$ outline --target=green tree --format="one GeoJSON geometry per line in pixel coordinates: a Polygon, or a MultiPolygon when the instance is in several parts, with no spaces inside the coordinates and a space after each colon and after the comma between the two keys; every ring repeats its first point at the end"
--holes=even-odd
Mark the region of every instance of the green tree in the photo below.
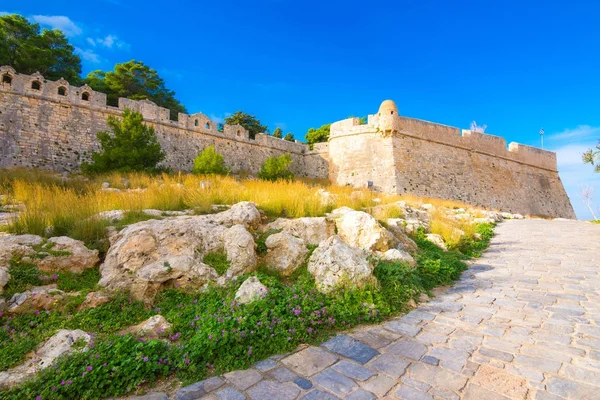
{"type": "Polygon", "coordinates": [[[594,170],[596,173],[600,173],[600,139],[599,141],[595,148],[590,149],[584,153],[583,154],[582,156],[584,163],[593,165],[594,166],[594,170]]]}
{"type": "Polygon", "coordinates": [[[284,137],[283,136],[283,132],[281,128],[280,127],[276,127],[273,133],[273,137],[280,138],[284,137]]]}
{"type": "Polygon", "coordinates": [[[284,140],[292,142],[296,141],[295,140],[295,139],[292,133],[290,132],[289,132],[285,135],[284,140]]]}
{"type": "Polygon", "coordinates": [[[273,156],[268,158],[261,166],[259,173],[259,178],[265,180],[271,181],[284,180],[294,180],[294,175],[288,168],[292,161],[290,154],[284,154],[278,157],[273,156]]]}
{"type": "Polygon", "coordinates": [[[135,171],[154,172],[158,170],[157,165],[166,157],[157,139],[153,127],[144,125],[142,114],[125,109],[121,120],[111,116],[106,120],[111,131],[104,131],[96,134],[103,151],[92,153],[92,163],[82,163],[82,170],[87,174],[100,173],[116,170],[124,172],[135,171]]]}
{"type": "Polygon", "coordinates": [[[117,106],[119,97],[130,98],[128,99],[139,100],[147,99],[162,107],[170,109],[170,118],[176,121],[178,112],[187,113],[186,109],[175,97],[175,93],[167,88],[163,79],[159,76],[157,71],[151,68],[140,61],[132,60],[127,62],[115,65],[114,71],[107,72],[99,70],[90,72],[85,79],[86,83],[95,90],[102,92],[107,94],[107,103],[113,106],[117,106]]]}
{"type": "Polygon", "coordinates": [[[40,32],[39,24],[31,23],[23,16],[16,14],[0,16],[0,65],[10,65],[20,73],[27,74],[39,72],[47,79],[56,80],[63,78],[75,85],[81,84],[81,58],[74,53],[74,48],[61,31],[56,29],[52,30],[45,29],[40,32]]]}
{"type": "Polygon", "coordinates": [[[308,131],[305,137],[307,142],[311,144],[322,142],[326,142],[328,140],[330,132],[330,128],[331,124],[326,124],[317,129],[311,128],[308,131]]]}
{"type": "Polygon", "coordinates": [[[225,175],[229,173],[229,168],[226,167],[224,161],[223,156],[216,151],[214,146],[212,145],[205,148],[194,160],[194,166],[192,172],[198,174],[214,174],[225,175]]]}
{"type": "Polygon", "coordinates": [[[255,116],[245,113],[241,111],[238,111],[230,116],[225,118],[225,123],[229,125],[240,125],[246,129],[249,133],[249,138],[254,139],[257,133],[268,133],[268,129],[267,126],[261,124],[261,123],[255,116]]]}

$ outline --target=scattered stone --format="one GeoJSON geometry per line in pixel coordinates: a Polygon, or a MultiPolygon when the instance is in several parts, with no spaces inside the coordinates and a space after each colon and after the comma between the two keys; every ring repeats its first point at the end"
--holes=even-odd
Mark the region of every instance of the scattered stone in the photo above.
{"type": "Polygon", "coordinates": [[[313,386],[312,382],[305,378],[298,378],[294,380],[294,383],[302,389],[304,390],[308,390],[313,387],[313,386]]]}
{"type": "Polygon", "coordinates": [[[219,377],[213,377],[208,379],[207,379],[182,388],[178,390],[175,396],[176,400],[195,400],[204,396],[224,385],[225,381],[219,377]]]}
{"type": "Polygon", "coordinates": [[[362,287],[368,283],[374,283],[376,280],[372,274],[373,268],[368,261],[365,253],[361,250],[350,246],[343,241],[339,236],[335,235],[320,244],[318,248],[312,254],[308,262],[308,270],[315,278],[316,284],[319,290],[326,293],[337,287],[362,287]]]}
{"type": "Polygon", "coordinates": [[[65,255],[53,255],[51,253],[42,259],[36,262],[40,270],[44,272],[69,271],[80,274],[85,270],[94,267],[100,260],[98,254],[98,250],[89,250],[82,241],[77,240],[64,236],[50,238],[45,246],[48,246],[52,252],[65,252],[65,255]]]}
{"type": "Polygon", "coordinates": [[[267,380],[263,380],[246,391],[248,395],[252,400],[295,400],[300,393],[300,390],[295,386],[289,385],[267,380]]]}
{"type": "Polygon", "coordinates": [[[245,390],[261,380],[263,376],[257,370],[253,369],[249,369],[245,370],[239,370],[230,372],[225,374],[224,377],[236,387],[240,390],[245,390]]]}
{"type": "Polygon", "coordinates": [[[273,229],[280,230],[280,229],[302,239],[306,244],[313,245],[317,245],[331,236],[335,234],[335,222],[325,217],[303,217],[305,218],[289,219],[279,218],[266,226],[266,230],[273,229]]]}
{"type": "Polygon", "coordinates": [[[379,252],[378,255],[382,260],[389,261],[395,261],[404,262],[411,266],[415,266],[416,263],[414,259],[410,254],[405,251],[396,249],[390,249],[383,253],[379,252]]]}
{"type": "Polygon", "coordinates": [[[171,324],[161,315],[155,315],[137,325],[127,328],[123,333],[129,333],[136,336],[145,336],[151,339],[155,339],[161,336],[165,332],[171,329],[171,324]]]}
{"type": "Polygon", "coordinates": [[[281,362],[286,365],[298,374],[304,376],[311,376],[334,364],[338,359],[338,357],[322,349],[315,347],[309,347],[282,359],[281,362]]]}
{"type": "Polygon", "coordinates": [[[447,251],[447,248],[442,237],[440,235],[436,234],[426,234],[426,239],[431,242],[444,251],[447,251]]]}
{"type": "Polygon", "coordinates": [[[255,248],[256,247],[253,236],[246,229],[243,225],[235,225],[224,232],[224,247],[230,266],[226,272],[226,276],[231,277],[238,276],[243,274],[252,272],[256,269],[257,259],[255,248]]]}
{"type": "Polygon", "coordinates": [[[264,259],[268,266],[284,276],[289,275],[302,265],[306,259],[308,252],[306,245],[303,239],[296,237],[286,230],[269,236],[265,243],[268,251],[264,259]]]}
{"type": "Polygon", "coordinates": [[[107,293],[99,291],[95,292],[91,292],[87,294],[85,299],[83,302],[78,308],[80,310],[88,308],[95,308],[110,301],[112,297],[107,293]]]}
{"type": "Polygon", "coordinates": [[[384,252],[395,247],[397,241],[391,233],[379,224],[375,218],[366,212],[358,211],[352,211],[344,214],[336,220],[336,224],[339,237],[345,242],[351,246],[359,248],[368,251],[379,251],[384,252]]]}
{"type": "Polygon", "coordinates": [[[62,291],[57,289],[57,285],[55,284],[36,287],[21,293],[15,293],[9,301],[8,306],[8,312],[15,313],[19,313],[32,312],[38,310],[51,310],[56,304],[56,302],[63,299],[66,294],[62,291]]]}
{"type": "Polygon", "coordinates": [[[16,367],[0,373],[0,387],[5,386],[13,386],[32,376],[37,372],[51,365],[58,358],[64,355],[72,353],[74,350],[72,345],[79,341],[85,345],[79,351],[87,351],[87,345],[91,339],[90,335],[81,330],[69,330],[61,329],[40,346],[35,351],[24,363],[16,367]]]}
{"type": "Polygon", "coordinates": [[[257,277],[251,276],[244,281],[237,291],[235,295],[235,299],[238,303],[243,304],[248,304],[258,299],[267,294],[267,289],[260,281],[257,277]]]}

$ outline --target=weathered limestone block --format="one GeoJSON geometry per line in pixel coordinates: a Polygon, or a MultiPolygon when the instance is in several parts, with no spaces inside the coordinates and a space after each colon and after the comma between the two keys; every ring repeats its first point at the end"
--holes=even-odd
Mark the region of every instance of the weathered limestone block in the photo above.
{"type": "Polygon", "coordinates": [[[440,235],[436,234],[426,234],[426,239],[434,244],[441,249],[447,252],[447,248],[445,243],[443,239],[440,235]]]}
{"type": "Polygon", "coordinates": [[[405,220],[397,218],[387,219],[388,230],[395,236],[399,243],[398,248],[409,252],[414,253],[418,250],[418,246],[411,238],[406,235],[406,229],[405,220]]]}
{"type": "MultiPolygon", "coordinates": [[[[48,367],[58,358],[74,351],[72,347],[75,342],[82,341],[87,344],[91,341],[91,336],[82,330],[67,330],[60,330],[39,347],[23,364],[9,370],[0,373],[0,386],[6,386],[11,387],[31,377],[38,371],[48,367]]],[[[87,345],[81,350],[82,351],[87,351],[87,345]]]]}
{"type": "Polygon", "coordinates": [[[165,332],[171,329],[171,324],[161,315],[154,315],[148,319],[134,326],[127,328],[123,333],[128,333],[137,336],[145,336],[151,339],[155,339],[161,336],[165,332]]]}
{"type": "Polygon", "coordinates": [[[331,236],[335,234],[335,222],[325,217],[302,217],[304,218],[290,219],[279,218],[266,226],[266,229],[274,229],[287,231],[294,235],[303,239],[306,244],[313,245],[317,245],[331,236]]]}
{"type": "Polygon", "coordinates": [[[368,251],[385,251],[395,247],[397,241],[393,235],[386,229],[380,225],[374,217],[367,213],[359,211],[352,211],[344,214],[336,220],[337,231],[341,239],[351,246],[359,248],[368,251]]]}
{"type": "Polygon", "coordinates": [[[248,304],[262,297],[267,294],[267,289],[260,281],[257,277],[251,276],[243,282],[237,291],[235,295],[235,299],[238,303],[243,304],[248,304]]]}
{"type": "Polygon", "coordinates": [[[246,229],[243,225],[235,225],[224,232],[224,247],[230,266],[227,272],[227,276],[238,276],[255,270],[257,263],[257,258],[255,248],[256,247],[253,236],[246,229]]]}
{"type": "Polygon", "coordinates": [[[288,230],[269,236],[265,243],[268,250],[265,260],[268,266],[283,275],[289,275],[295,271],[305,260],[308,253],[308,250],[303,239],[293,236],[288,230]]]}
{"type": "Polygon", "coordinates": [[[378,252],[377,254],[381,260],[390,261],[394,261],[405,262],[409,264],[410,266],[414,266],[416,263],[414,259],[410,254],[405,251],[396,249],[391,249],[385,252],[378,252]]]}
{"type": "Polygon", "coordinates": [[[48,310],[53,309],[57,302],[65,297],[65,293],[57,288],[56,284],[35,287],[22,293],[15,293],[9,301],[8,308],[8,312],[15,313],[19,313],[30,312],[38,310],[48,310]]]}
{"type": "Polygon", "coordinates": [[[360,249],[351,246],[345,243],[339,236],[335,235],[321,243],[308,260],[308,270],[315,278],[317,288],[321,291],[326,293],[338,287],[361,287],[367,284],[376,282],[376,278],[372,274],[373,268],[368,261],[366,252],[360,249]]]}
{"type": "Polygon", "coordinates": [[[76,273],[81,273],[86,269],[93,268],[99,261],[98,250],[89,250],[82,241],[76,240],[65,236],[49,238],[48,243],[51,247],[51,251],[57,251],[69,253],[64,255],[49,255],[36,262],[40,270],[45,272],[66,271],[70,271],[76,273]]]}

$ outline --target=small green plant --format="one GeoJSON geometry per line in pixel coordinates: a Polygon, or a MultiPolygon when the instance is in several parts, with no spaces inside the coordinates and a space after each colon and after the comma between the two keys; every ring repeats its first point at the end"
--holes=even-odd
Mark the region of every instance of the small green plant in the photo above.
{"type": "Polygon", "coordinates": [[[230,262],[228,261],[227,256],[224,252],[212,252],[206,254],[203,259],[204,263],[214,268],[216,272],[220,275],[224,275],[230,266],[230,262]]]}
{"type": "Polygon", "coordinates": [[[110,116],[107,120],[107,124],[112,132],[106,131],[100,132],[96,135],[103,151],[92,153],[92,163],[82,163],[82,171],[89,174],[96,174],[111,171],[127,172],[132,171],[156,172],[158,164],[165,158],[165,154],[161,149],[153,127],[144,124],[142,114],[125,108],[122,119],[110,116]]]}
{"type": "Polygon", "coordinates": [[[77,274],[70,271],[61,271],[56,274],[57,289],[67,292],[88,291],[93,290],[97,285],[100,279],[100,272],[98,267],[85,269],[81,274],[77,274]]]}
{"type": "Polygon", "coordinates": [[[194,164],[192,172],[196,174],[205,174],[210,175],[214,174],[221,175],[226,175],[231,171],[225,165],[223,156],[216,151],[214,146],[212,145],[205,148],[194,160],[194,164]]]}
{"type": "Polygon", "coordinates": [[[259,178],[265,180],[269,181],[286,180],[290,180],[290,181],[294,179],[294,175],[288,168],[292,161],[290,154],[284,154],[278,157],[270,157],[263,163],[259,172],[259,178]]]}
{"type": "Polygon", "coordinates": [[[264,232],[259,233],[256,237],[255,241],[257,246],[257,255],[262,256],[266,255],[268,248],[267,250],[266,242],[267,238],[272,235],[278,233],[282,231],[281,229],[271,229],[264,232]]]}
{"type": "Polygon", "coordinates": [[[29,289],[34,286],[39,286],[43,284],[38,267],[32,263],[24,261],[19,257],[13,257],[9,263],[9,269],[10,279],[4,288],[3,296],[10,299],[15,293],[21,293],[29,289]]]}

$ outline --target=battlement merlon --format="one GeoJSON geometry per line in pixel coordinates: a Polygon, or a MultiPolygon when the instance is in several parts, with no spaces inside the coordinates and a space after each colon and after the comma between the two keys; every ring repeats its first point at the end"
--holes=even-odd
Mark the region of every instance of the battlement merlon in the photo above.
{"type": "Polygon", "coordinates": [[[255,139],[250,139],[248,130],[238,125],[231,126],[224,123],[222,131],[219,131],[218,124],[202,113],[186,114],[178,112],[178,121],[170,120],[170,110],[159,106],[149,100],[135,100],[124,98],[118,98],[118,107],[108,106],[106,94],[95,91],[86,84],[80,87],[73,86],[63,79],[56,81],[45,80],[41,74],[37,73],[30,75],[17,73],[15,69],[9,66],[0,66],[0,91],[21,95],[39,97],[63,104],[68,104],[80,107],[90,107],[118,115],[126,108],[141,113],[145,121],[159,123],[184,129],[245,142],[298,154],[303,154],[309,150],[308,145],[297,141],[292,142],[266,135],[261,134],[255,139]]]}
{"type": "Polygon", "coordinates": [[[336,137],[378,132],[384,136],[403,135],[455,147],[487,154],[501,158],[557,172],[556,154],[553,152],[513,142],[507,147],[506,139],[497,136],[469,130],[463,130],[450,126],[412,118],[401,116],[394,102],[386,99],[381,105],[378,113],[369,115],[367,124],[361,124],[359,118],[350,118],[333,123],[330,129],[330,141],[336,137]]]}

